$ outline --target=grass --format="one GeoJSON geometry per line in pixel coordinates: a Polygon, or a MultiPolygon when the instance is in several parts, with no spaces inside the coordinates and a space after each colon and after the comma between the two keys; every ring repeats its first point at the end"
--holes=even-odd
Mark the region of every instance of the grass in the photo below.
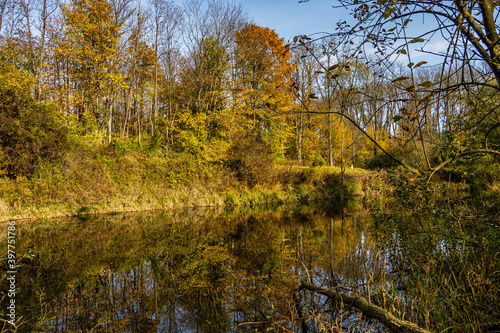
{"type": "Polygon", "coordinates": [[[0,220],[35,219],[115,212],[125,212],[169,209],[175,207],[195,207],[241,205],[246,206],[271,205],[294,202],[322,200],[340,197],[342,193],[346,195],[362,195],[372,173],[358,169],[346,169],[343,188],[339,168],[289,166],[276,164],[261,171],[252,168],[252,182],[248,183],[245,179],[238,179],[232,172],[221,165],[200,162],[185,154],[177,154],[167,158],[134,149],[116,149],[112,146],[107,147],[99,145],[72,143],[76,146],[67,152],[59,162],[41,165],[30,179],[21,176],[16,179],[0,178],[0,220]]]}
{"type": "Polygon", "coordinates": [[[422,182],[412,182],[400,175],[393,175],[393,182],[398,188],[380,190],[388,200],[380,201],[373,199],[371,210],[374,217],[373,225],[369,228],[384,250],[392,271],[385,278],[388,282],[387,286],[377,290],[378,294],[390,295],[390,302],[383,302],[384,307],[405,315],[422,326],[436,332],[498,332],[500,328],[500,311],[497,305],[500,301],[500,261],[496,260],[500,253],[500,237],[498,231],[498,197],[493,190],[485,191],[482,197],[472,197],[466,200],[455,198],[434,200],[434,187],[422,182]]]}

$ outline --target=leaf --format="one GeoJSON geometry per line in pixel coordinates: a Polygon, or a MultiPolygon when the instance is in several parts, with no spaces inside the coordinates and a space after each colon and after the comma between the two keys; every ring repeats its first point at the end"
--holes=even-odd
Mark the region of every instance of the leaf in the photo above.
{"type": "Polygon", "coordinates": [[[415,86],[413,85],[408,87],[405,89],[409,92],[414,92],[415,90],[415,86]]]}
{"type": "Polygon", "coordinates": [[[398,54],[402,54],[406,55],[407,53],[405,49],[401,49],[396,52],[398,54]]]}
{"type": "Polygon", "coordinates": [[[397,115],[393,117],[392,120],[394,123],[395,123],[404,118],[404,117],[400,115],[397,115]]]}
{"type": "Polygon", "coordinates": [[[295,43],[297,43],[298,39],[298,36],[294,36],[293,41],[295,43]]]}
{"type": "Polygon", "coordinates": [[[337,68],[338,68],[339,65],[337,64],[335,65],[334,65],[328,68],[328,71],[335,70],[337,68]]]}
{"type": "Polygon", "coordinates": [[[413,67],[415,68],[419,67],[425,64],[427,64],[427,61],[422,61],[418,63],[413,67]]]}
{"type": "Polygon", "coordinates": [[[378,0],[378,4],[383,5],[384,5],[389,1],[387,0],[378,0]]]}
{"type": "Polygon", "coordinates": [[[396,8],[395,7],[391,7],[387,9],[386,9],[382,15],[383,18],[385,19],[389,18],[390,15],[395,11],[396,11],[396,8]]]}
{"type": "Polygon", "coordinates": [[[412,68],[414,65],[413,61],[412,63],[411,61],[407,66],[410,68],[412,68]]]}
{"type": "Polygon", "coordinates": [[[423,82],[417,85],[419,86],[429,88],[427,87],[432,87],[434,84],[430,81],[427,81],[423,82]]]}
{"type": "Polygon", "coordinates": [[[390,82],[394,83],[402,81],[409,79],[409,77],[403,76],[401,77],[399,77],[395,79],[392,81],[390,82]]]}
{"type": "Polygon", "coordinates": [[[411,41],[409,42],[412,43],[420,43],[426,41],[422,38],[418,38],[414,39],[411,41]]]}
{"type": "Polygon", "coordinates": [[[428,95],[419,100],[418,106],[419,105],[423,105],[421,104],[428,103],[430,101],[433,94],[429,94],[431,95],[428,95]]]}

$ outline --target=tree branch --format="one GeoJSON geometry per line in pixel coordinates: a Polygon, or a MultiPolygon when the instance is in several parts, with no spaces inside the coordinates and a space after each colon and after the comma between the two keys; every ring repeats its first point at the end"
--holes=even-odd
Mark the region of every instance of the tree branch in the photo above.
{"type": "Polygon", "coordinates": [[[399,333],[429,333],[429,331],[421,328],[415,324],[405,320],[396,317],[388,311],[374,304],[368,302],[364,297],[358,296],[350,296],[331,290],[326,289],[302,282],[299,288],[300,291],[304,289],[327,296],[337,302],[354,306],[366,316],[378,320],[392,332],[399,333]]]}
{"type": "Polygon", "coordinates": [[[454,156],[445,161],[435,168],[434,169],[432,173],[430,175],[427,182],[429,182],[431,178],[432,178],[434,174],[448,164],[457,159],[468,155],[480,154],[482,153],[491,154],[495,155],[500,156],[500,151],[498,151],[487,149],[475,149],[471,150],[465,151],[454,156]]]}

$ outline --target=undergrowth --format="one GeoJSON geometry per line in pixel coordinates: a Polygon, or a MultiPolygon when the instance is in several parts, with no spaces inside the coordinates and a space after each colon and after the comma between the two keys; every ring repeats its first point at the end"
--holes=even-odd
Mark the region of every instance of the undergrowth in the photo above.
{"type": "Polygon", "coordinates": [[[369,172],[348,173],[343,184],[339,170],[325,167],[309,167],[285,166],[265,156],[256,155],[249,160],[245,154],[232,153],[233,163],[211,163],[197,159],[188,154],[171,152],[166,155],[160,151],[150,149],[147,140],[143,142],[114,140],[110,145],[103,145],[99,142],[87,141],[77,136],[70,139],[71,145],[58,160],[45,162],[36,168],[32,175],[0,178],[0,215],[4,219],[35,219],[45,217],[80,215],[80,214],[164,209],[181,206],[213,206],[246,205],[251,206],[331,199],[341,195],[362,194],[370,176],[369,172]]]}
{"type": "Polygon", "coordinates": [[[386,287],[377,290],[377,294],[390,296],[384,298],[383,306],[416,322],[432,331],[441,332],[498,332],[500,328],[500,311],[497,305],[500,301],[500,246],[498,198],[493,195],[470,199],[449,199],[441,203],[435,200],[429,185],[425,181],[409,177],[403,173],[387,175],[387,183],[393,186],[377,187],[387,200],[382,201],[375,198],[370,200],[374,223],[371,229],[374,238],[378,240],[378,246],[387,256],[389,270],[386,287]]]}

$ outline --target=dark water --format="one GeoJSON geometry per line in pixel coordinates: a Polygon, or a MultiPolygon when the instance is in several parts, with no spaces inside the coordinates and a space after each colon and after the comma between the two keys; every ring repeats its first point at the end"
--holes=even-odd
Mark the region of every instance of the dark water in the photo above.
{"type": "MultiPolygon", "coordinates": [[[[341,213],[345,208],[333,206],[319,207],[270,208],[248,211],[185,210],[172,212],[92,217],[88,218],[45,222],[35,226],[18,226],[16,251],[21,264],[17,274],[16,316],[20,317],[18,332],[297,332],[303,329],[320,333],[325,322],[346,328],[356,320],[348,311],[342,316],[332,308],[325,312],[326,299],[307,292],[294,291],[301,280],[349,291],[363,291],[369,284],[382,283],[387,266],[384,257],[377,251],[364,227],[369,221],[361,212],[351,209],[349,214],[341,213]]],[[[8,298],[3,292],[2,313],[4,319],[8,298]]],[[[373,332],[381,329],[373,326],[373,332]]]]}

